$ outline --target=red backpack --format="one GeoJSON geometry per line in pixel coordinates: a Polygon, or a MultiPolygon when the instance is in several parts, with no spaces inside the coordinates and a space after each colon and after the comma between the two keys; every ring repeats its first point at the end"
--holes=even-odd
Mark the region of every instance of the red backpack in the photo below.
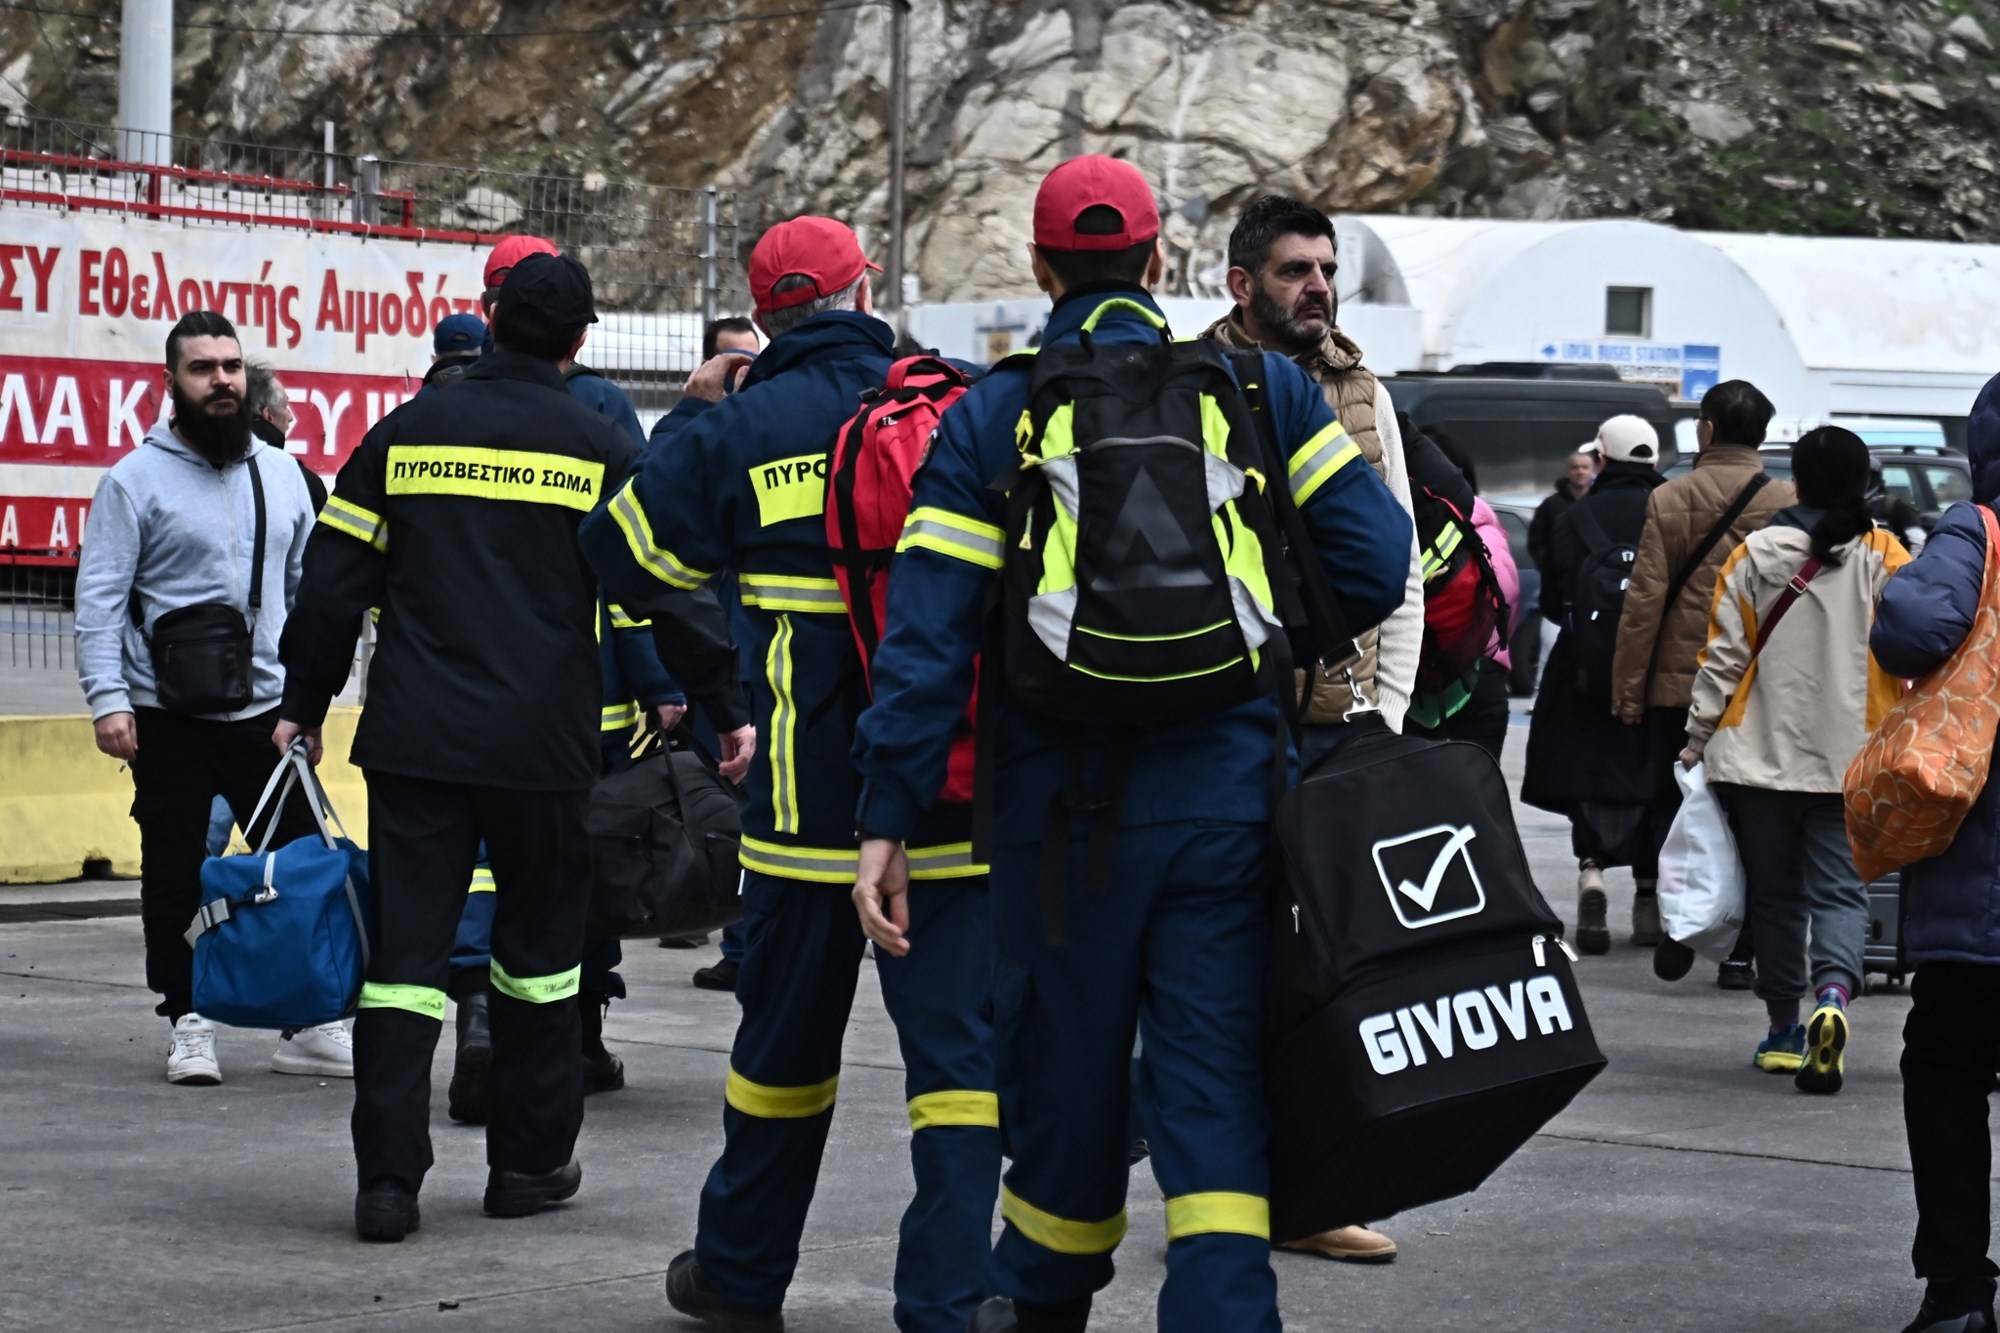
{"type": "Polygon", "coordinates": [[[1420,695],[1435,695],[1462,681],[1509,623],[1510,611],[1482,540],[1469,513],[1430,488],[1417,488],[1413,495],[1425,592],[1425,632],[1415,684],[1420,695]]]}
{"type": "MultiPolygon", "coordinates": [[[[853,631],[864,683],[872,696],[872,660],[885,624],[889,568],[910,512],[914,477],[926,456],[940,417],[972,385],[969,375],[934,355],[901,358],[891,366],[885,385],[864,396],[860,410],[840,430],[833,449],[827,491],[826,534],[834,556],[835,574],[853,631]]],[[[949,802],[970,802],[973,790],[974,707],[970,705],[955,727],[947,777],[938,799],[949,802]]]]}

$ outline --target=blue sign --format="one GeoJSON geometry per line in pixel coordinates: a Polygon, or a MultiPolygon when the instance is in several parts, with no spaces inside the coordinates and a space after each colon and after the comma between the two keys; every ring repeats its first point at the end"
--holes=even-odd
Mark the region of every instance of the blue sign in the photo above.
{"type": "Polygon", "coordinates": [[[1691,345],[1684,345],[1682,361],[1682,398],[1698,402],[1720,382],[1720,347],[1713,345],[1691,345]]]}

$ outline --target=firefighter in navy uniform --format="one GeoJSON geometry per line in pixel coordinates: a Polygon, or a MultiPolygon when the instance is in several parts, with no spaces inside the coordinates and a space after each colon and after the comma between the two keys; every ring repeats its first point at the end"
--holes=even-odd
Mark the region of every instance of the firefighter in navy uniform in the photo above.
{"type": "MultiPolygon", "coordinates": [[[[725,1333],[778,1331],[838,1092],[842,1046],[865,944],[848,899],[857,869],[852,817],[857,787],[849,755],[858,700],[847,665],[855,652],[825,533],[826,469],[832,442],[867,390],[881,386],[891,363],[893,330],[872,315],[864,257],[851,230],[827,218],[783,222],[759,239],[748,270],[759,321],[775,337],[734,392],[722,393],[723,364],[712,362],[694,377],[670,446],[650,448],[635,479],[584,525],[584,543],[611,596],[633,606],[666,588],[697,589],[725,568],[735,569],[759,736],[743,813],[745,955],[736,992],[742,1009],[725,1091],[725,1147],[702,1189],[694,1248],[672,1260],[665,1284],[670,1305],[725,1333]]],[[[943,809],[912,829],[913,911],[928,924],[928,949],[909,960],[876,955],[882,991],[904,1053],[915,1196],[904,1215],[894,1282],[896,1327],[904,1333],[962,1333],[982,1295],[1001,1150],[987,1017],[991,963],[984,868],[972,863],[969,811],[943,809]]],[[[738,672],[735,653],[663,621],[667,608],[652,611],[664,663],[696,701],[738,672]]]]}
{"type": "Polygon", "coordinates": [[[597,776],[600,705],[596,582],[576,542],[580,522],[625,480],[637,451],[617,426],[569,398],[556,365],[574,354],[595,314],[588,273],[568,257],[530,256],[508,274],[495,307],[496,352],[482,358],[450,394],[424,395],[382,419],[343,467],[307,549],[297,608],[280,646],[288,677],[276,743],[316,736],[330,700],[347,678],[364,612],[380,607],[380,640],[351,757],[367,774],[377,934],[356,1020],[356,1230],[364,1240],[398,1241],[419,1226],[417,1195],[433,1159],[429,1135],[430,1070],[444,1012],[449,955],[482,837],[496,884],[492,956],[492,1104],[485,1211],[519,1217],[575,1195],[582,1173],[572,1154],[583,1114],[577,982],[591,875],[586,825],[588,791],[597,776]]]}

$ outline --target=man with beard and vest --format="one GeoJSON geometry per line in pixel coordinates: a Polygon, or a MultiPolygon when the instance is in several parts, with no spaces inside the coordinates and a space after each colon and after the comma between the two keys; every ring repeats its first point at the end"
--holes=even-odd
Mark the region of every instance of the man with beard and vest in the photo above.
{"type": "MultiPolygon", "coordinates": [[[[850,753],[857,707],[853,639],[826,535],[826,474],[832,444],[865,392],[884,384],[895,336],[872,312],[865,257],[852,230],[832,219],[801,216],[766,231],[750,255],[749,279],[758,321],[773,339],[730,393],[735,358],[710,360],[690,382],[670,444],[655,441],[634,481],[584,526],[585,545],[610,595],[629,604],[655,603],[663,590],[696,591],[726,568],[735,571],[758,732],[742,815],[743,914],[747,947],[736,992],[743,1014],[731,1051],[723,1117],[725,1145],[702,1190],[694,1247],[671,1261],[665,1291],[671,1307],[728,1333],[779,1330],[836,1103],[843,1045],[865,942],[848,899],[858,868],[852,815],[858,788],[850,753]]],[[[914,907],[931,943],[917,958],[875,956],[884,1000],[902,1046],[916,1192],[903,1216],[894,1283],[894,1325],[904,1333],[962,1333],[988,1287],[984,1271],[1001,1154],[988,1013],[992,962],[985,871],[971,856],[969,811],[961,807],[928,817],[913,834],[914,907]]],[[[694,662],[667,605],[652,606],[664,662],[693,697],[735,683],[739,661],[726,642],[694,662]]]]}
{"type": "MultiPolygon", "coordinates": [[[[173,1025],[166,1078],[176,1084],[213,1085],[221,1081],[213,1026],[192,1007],[192,948],[183,936],[201,903],[199,880],[213,798],[222,796],[254,845],[262,830],[247,827],[260,792],[275,764],[268,742],[285,681],[278,644],[297,590],[314,508],[301,470],[290,456],[254,441],[247,404],[246,364],[234,326],[220,314],[199,310],[183,316],[167,337],[165,379],[172,412],[102,478],[92,505],[76,582],[77,663],[101,751],[130,765],[136,790],[132,813],[141,828],[141,901],[148,987],[163,997],[156,1011],[173,1025]],[[233,713],[190,715],[164,707],[152,647],[161,616],[208,602],[243,610],[252,634],[251,698],[233,713]]],[[[337,1023],[283,1036],[272,1065],[278,1072],[346,1076],[353,1066],[347,1032],[337,1023]]],[[[306,802],[294,801],[280,815],[274,846],[315,831],[306,802]]]]}
{"type": "Polygon", "coordinates": [[[419,1227],[418,1192],[433,1161],[429,1135],[430,1069],[444,1014],[451,947],[482,839],[495,881],[490,973],[492,1048],[486,1213],[516,1218],[575,1195],[582,1173],[572,1155],[583,1115],[578,985],[591,872],[585,813],[598,770],[600,691],[596,585],[576,540],[580,522],[622,483],[638,452],[622,431],[568,396],[557,366],[576,352],[596,314],[588,273],[566,256],[529,255],[511,269],[495,302],[494,347],[450,390],[413,399],[372,428],[342,469],[309,545],[297,611],[282,641],[288,680],[274,741],[282,748],[303,734],[315,743],[330,698],[346,679],[363,615],[379,606],[380,640],[351,757],[367,774],[376,938],[355,1026],[356,1231],[364,1240],[399,1241],[419,1227]]]}
{"type": "MultiPolygon", "coordinates": [[[[1228,282],[1236,307],[1202,334],[1232,348],[1258,347],[1287,355],[1314,380],[1362,455],[1407,512],[1412,510],[1410,478],[1394,407],[1376,375],[1362,364],[1362,349],[1337,327],[1337,250],[1332,222],[1323,212],[1299,200],[1269,194],[1248,205],[1230,236],[1228,282]]],[[[1354,725],[1385,725],[1399,732],[1413,692],[1424,629],[1423,569],[1412,544],[1403,605],[1378,627],[1357,637],[1354,656],[1338,669],[1315,668],[1302,701],[1302,760],[1308,765],[1337,746],[1354,725]]],[[[1393,1261],[1398,1249],[1389,1237],[1357,1224],[1288,1244],[1288,1248],[1348,1262],[1377,1263],[1393,1261]]]]}

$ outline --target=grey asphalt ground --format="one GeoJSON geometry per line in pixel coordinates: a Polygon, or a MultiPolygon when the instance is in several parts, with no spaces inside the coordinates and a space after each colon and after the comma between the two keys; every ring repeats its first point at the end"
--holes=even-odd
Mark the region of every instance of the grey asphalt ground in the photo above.
{"type": "MultiPolygon", "coordinates": [[[[692,990],[687,977],[715,953],[628,946],[629,1001],[613,1008],[607,1036],[628,1065],[629,1089],[592,1099],[580,1151],[586,1182],[573,1206],[518,1222],[481,1217],[482,1136],[444,1117],[449,1034],[437,1062],[433,1129],[439,1162],[423,1194],[424,1229],[403,1246],[361,1246],[352,1237],[347,1085],[269,1073],[271,1034],[225,1030],[221,1088],[174,1088],[163,1082],[165,1031],[144,988],[137,918],[56,916],[0,926],[0,1330],[681,1330],[659,1295],[665,1263],[691,1240],[698,1188],[721,1142],[721,1091],[736,1013],[733,997],[692,990]]],[[[1896,1066],[1906,999],[1894,992],[1857,1001],[1847,1086],[1835,1099],[1809,1099],[1749,1066],[1762,1018],[1753,998],[1715,990],[1709,965],[1675,987],[1654,980],[1645,953],[1623,944],[1628,880],[1614,874],[1615,952],[1580,965],[1591,1016],[1611,1069],[1477,1194],[1383,1221],[1403,1250],[1394,1266],[1356,1269],[1291,1255],[1276,1258],[1286,1325],[1295,1330],[1896,1330],[1920,1298],[1906,1255],[1914,1217],[1896,1066]]],[[[897,1218],[909,1188],[906,1120],[894,1036],[865,972],[830,1147],[786,1314],[794,1333],[861,1333],[887,1329],[897,1218]]],[[[1093,1328],[1148,1330],[1163,1269],[1163,1210],[1144,1166],[1131,1181],[1132,1228],[1093,1328]]],[[[1575,880],[1563,823],[1522,810],[1522,828],[1543,890],[1569,916],[1575,880]]],[[[71,901],[130,895],[129,884],[76,888],[71,901]]],[[[1507,769],[1517,785],[1525,728],[1515,727],[1507,769]]],[[[0,903],[27,902],[37,891],[0,888],[0,903]]]]}

